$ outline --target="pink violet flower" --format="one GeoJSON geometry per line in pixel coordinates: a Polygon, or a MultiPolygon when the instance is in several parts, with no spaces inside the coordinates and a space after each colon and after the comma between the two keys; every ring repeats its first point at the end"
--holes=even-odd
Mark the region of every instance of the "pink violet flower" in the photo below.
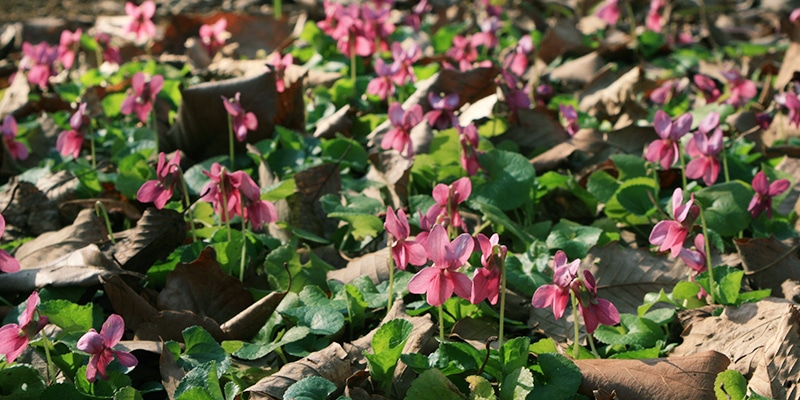
{"type": "Polygon", "coordinates": [[[0,327],[0,354],[4,354],[8,363],[13,363],[26,348],[30,340],[34,338],[49,322],[47,317],[38,314],[36,309],[40,301],[38,292],[34,291],[30,295],[27,300],[25,310],[19,315],[19,324],[11,323],[0,327]]]}
{"type": "Polygon", "coordinates": [[[471,193],[472,187],[471,181],[466,176],[455,181],[451,185],[437,184],[434,188],[432,194],[436,202],[428,211],[425,216],[432,223],[438,223],[441,215],[449,220],[449,224],[459,228],[466,232],[467,227],[458,210],[458,205],[468,199],[471,193]]]}
{"type": "Polygon", "coordinates": [[[648,13],[646,17],[646,25],[647,29],[657,33],[661,33],[663,25],[663,19],[662,10],[666,4],[666,0],[650,0],[650,7],[648,13]]]}
{"type": "Polygon", "coordinates": [[[699,208],[694,204],[694,194],[692,193],[690,199],[687,203],[683,204],[683,196],[681,188],[676,188],[672,197],[672,208],[673,220],[664,220],[657,223],[651,232],[649,239],[651,244],[659,246],[659,251],[663,251],[670,250],[672,256],[677,257],[683,247],[683,244],[691,229],[696,218],[699,214],[699,208]]]}
{"type": "Polygon", "coordinates": [[[410,229],[407,217],[404,211],[400,209],[395,213],[391,206],[387,208],[386,219],[384,226],[385,230],[391,235],[393,239],[390,244],[391,254],[394,260],[395,265],[398,269],[405,270],[408,264],[419,266],[424,265],[427,261],[426,249],[419,243],[413,240],[408,240],[410,229]]]}
{"type": "Polygon", "coordinates": [[[419,44],[413,43],[404,50],[400,43],[396,42],[391,44],[391,49],[395,71],[391,79],[398,85],[403,85],[409,82],[416,82],[416,76],[413,68],[414,64],[420,57],[421,50],[419,44]]]}
{"type": "Polygon", "coordinates": [[[58,58],[64,68],[69,70],[73,66],[76,55],[76,53],[80,46],[80,42],[82,34],[82,29],[77,29],[74,33],[67,30],[62,31],[60,38],[60,41],[58,49],[58,58]]]}
{"type": "Polygon", "coordinates": [[[586,288],[585,292],[581,290],[578,299],[578,305],[579,311],[583,317],[586,330],[589,334],[593,333],[600,324],[612,326],[620,323],[620,316],[618,310],[610,301],[597,297],[597,286],[594,277],[590,271],[584,270],[584,277],[582,286],[586,288]]]}
{"type": "Polygon", "coordinates": [[[759,171],[752,180],[752,187],[755,192],[755,194],[748,206],[748,210],[755,219],[765,210],[768,218],[772,218],[772,198],[781,194],[790,188],[790,182],[786,179],[779,179],[770,183],[763,171],[759,171]]]}
{"type": "Polygon", "coordinates": [[[475,33],[471,38],[471,43],[474,48],[476,48],[482,45],[489,49],[494,49],[498,44],[497,32],[501,26],[498,17],[493,17],[491,16],[479,22],[480,32],[475,33]]]}
{"type": "Polygon", "coordinates": [[[158,157],[157,172],[157,179],[147,181],[138,189],[137,196],[138,201],[145,203],[153,202],[157,209],[162,209],[173,195],[176,186],[180,181],[181,177],[180,160],[180,152],[176,153],[174,157],[167,163],[165,153],[160,152],[158,157]]]}
{"type": "Polygon", "coordinates": [[[83,142],[90,123],[90,119],[86,114],[86,103],[81,103],[78,110],[70,117],[70,124],[71,130],[61,132],[57,140],[56,147],[62,156],[71,156],[76,159],[79,157],[83,142]]]}
{"type": "MultiPolygon", "coordinates": [[[[10,255],[7,251],[0,249],[0,272],[11,273],[19,271],[21,268],[19,261],[10,255]]],[[[0,237],[4,234],[6,226],[5,218],[0,213],[0,237]]],[[[3,342],[0,340],[0,344],[3,342]]]]}
{"type": "Polygon", "coordinates": [[[460,101],[459,95],[456,93],[449,94],[443,97],[431,92],[428,96],[428,100],[432,108],[424,116],[432,127],[442,130],[458,126],[459,124],[458,119],[455,115],[455,108],[459,105],[460,101]]]}
{"type": "Polygon", "coordinates": [[[796,128],[800,128],[800,99],[798,99],[798,95],[793,91],[782,93],[775,95],[775,102],[787,108],[790,124],[794,124],[796,128]]]}
{"type": "Polygon", "coordinates": [[[212,180],[203,188],[204,195],[199,199],[212,203],[215,211],[222,222],[228,221],[237,215],[252,223],[255,230],[260,230],[264,225],[277,220],[277,214],[273,204],[260,198],[260,190],[250,176],[243,171],[237,171],[230,173],[218,163],[213,163],[210,171],[202,172],[212,180]]]}
{"type": "Polygon", "coordinates": [[[559,110],[565,124],[564,126],[566,131],[570,136],[574,136],[580,128],[578,121],[578,115],[576,109],[571,105],[567,105],[559,104],[559,110]]]}
{"type": "Polygon", "coordinates": [[[497,303],[499,295],[501,273],[507,254],[507,246],[499,244],[499,236],[495,233],[489,238],[482,234],[477,234],[477,240],[482,253],[481,256],[481,262],[482,268],[477,268],[474,273],[472,283],[472,288],[470,300],[471,304],[477,304],[486,299],[493,305],[497,303]]]}
{"type": "Polygon", "coordinates": [[[17,141],[16,137],[18,133],[18,126],[14,117],[10,114],[5,117],[0,125],[0,133],[2,133],[4,142],[12,158],[16,160],[26,160],[29,154],[27,147],[22,143],[17,141]]]}
{"type": "Polygon", "coordinates": [[[678,88],[678,80],[671,79],[666,81],[660,86],[652,91],[649,97],[652,102],[656,104],[663,105],[667,103],[673,97],[675,93],[678,88]]]}
{"type": "Polygon", "coordinates": [[[135,367],[138,363],[137,358],[128,352],[114,349],[121,339],[124,333],[124,321],[122,317],[116,314],[111,314],[104,323],[99,334],[95,329],[91,329],[78,340],[76,347],[80,350],[90,354],[91,355],[86,372],[86,377],[89,382],[95,382],[98,374],[102,380],[108,379],[107,372],[108,365],[116,358],[121,365],[128,368],[135,367]]]}
{"type": "Polygon", "coordinates": [[[566,253],[558,249],[555,255],[553,266],[554,273],[553,278],[553,284],[548,284],[540,286],[535,292],[532,298],[532,306],[536,308],[544,308],[549,307],[552,309],[555,319],[560,319],[563,315],[570,297],[570,292],[572,284],[577,278],[577,273],[580,263],[580,259],[576,259],[568,263],[566,253]]]}
{"type": "MultiPolygon", "coordinates": [[[[390,18],[390,13],[392,9],[392,2],[367,2],[361,5],[361,14],[363,22],[364,37],[376,44],[377,50],[386,51],[389,49],[388,42],[389,37],[396,29],[390,18]]],[[[375,52],[374,48],[368,56],[375,52]]]]}
{"type": "Polygon", "coordinates": [[[215,23],[202,25],[199,29],[199,35],[201,43],[206,50],[209,56],[213,57],[219,49],[221,49],[225,44],[226,40],[230,37],[230,33],[226,31],[227,25],[227,18],[220,18],[215,23]]]}
{"type": "Polygon", "coordinates": [[[471,296],[471,281],[467,276],[457,270],[467,262],[475,244],[472,237],[465,233],[460,235],[450,243],[445,230],[441,225],[434,225],[428,237],[428,243],[427,248],[428,256],[433,262],[433,266],[424,268],[413,276],[408,285],[409,292],[417,294],[426,293],[426,302],[433,306],[441,306],[454,292],[460,297],[469,300],[471,296]]]}
{"type": "Polygon", "coordinates": [[[696,250],[692,250],[687,248],[681,248],[680,252],[678,256],[684,263],[698,274],[701,273],[707,269],[707,263],[705,249],[705,242],[703,234],[697,234],[693,242],[696,250]]]}
{"type": "Polygon", "coordinates": [[[766,112],[758,112],[760,113],[756,113],[756,122],[761,129],[763,130],[767,130],[770,126],[773,121],[773,116],[766,112]]]}
{"type": "Polygon", "coordinates": [[[56,46],[51,46],[44,42],[34,46],[27,42],[23,42],[22,49],[23,53],[23,57],[19,65],[20,69],[27,71],[27,78],[29,83],[37,86],[43,90],[47,88],[50,77],[55,75],[56,71],[54,64],[58,58],[59,48],[56,46]]]}
{"type": "Polygon", "coordinates": [[[721,152],[723,147],[723,131],[717,127],[709,138],[703,130],[696,131],[691,140],[691,144],[687,144],[687,151],[693,158],[686,166],[685,174],[688,178],[695,179],[702,178],[707,187],[713,185],[716,181],[719,175],[721,165],[718,156],[721,152]]]}
{"type": "Polygon", "coordinates": [[[732,105],[736,107],[740,107],[746,104],[751,99],[755,97],[757,93],[757,88],[754,82],[741,76],[739,71],[732,69],[731,70],[720,72],[728,81],[730,88],[730,96],[723,102],[732,105]]]}
{"type": "Polygon", "coordinates": [[[273,53],[273,54],[270,60],[270,63],[275,73],[275,78],[276,88],[278,93],[282,93],[286,90],[285,76],[285,72],[289,67],[293,65],[294,61],[292,54],[286,54],[285,56],[281,56],[280,53],[273,53]]]}
{"type": "Polygon", "coordinates": [[[394,95],[396,89],[393,77],[398,73],[398,64],[387,64],[380,58],[375,61],[374,68],[377,76],[369,82],[366,90],[368,94],[378,96],[381,100],[385,100],[390,96],[394,95]]]}
{"type": "Polygon", "coordinates": [[[720,89],[719,89],[715,80],[705,75],[697,74],[693,76],[692,80],[695,84],[700,89],[704,96],[707,104],[714,103],[721,95],[720,89]]]}
{"type": "MultiPolygon", "coordinates": [[[[503,72],[509,71],[517,77],[522,77],[527,69],[529,63],[528,56],[533,50],[534,46],[530,35],[524,35],[518,42],[515,48],[505,56],[503,64],[503,72]]],[[[506,82],[510,79],[506,78],[506,82]]]]}
{"type": "Polygon", "coordinates": [[[617,24],[621,13],[618,4],[618,0],[605,0],[600,7],[598,7],[595,13],[596,16],[604,20],[607,24],[612,26],[617,24]]]}
{"type": "Polygon", "coordinates": [[[132,87],[133,93],[129,94],[123,101],[121,105],[121,114],[128,115],[135,113],[141,122],[146,124],[150,113],[154,106],[157,94],[163,89],[164,79],[162,75],[156,75],[149,78],[142,72],[137,72],[132,78],[132,87]]]}
{"type": "Polygon", "coordinates": [[[468,126],[461,128],[463,127],[458,126],[459,138],[462,150],[460,159],[462,167],[464,168],[468,176],[474,176],[480,168],[478,156],[481,153],[478,151],[479,141],[479,137],[477,128],[472,122],[468,126]]]}
{"type": "Polygon", "coordinates": [[[789,18],[792,23],[797,23],[800,18],[800,8],[795,8],[790,14],[789,18]]]}
{"type": "Polygon", "coordinates": [[[103,47],[103,61],[113,64],[121,64],[121,57],[120,53],[119,48],[111,44],[111,38],[109,34],[101,32],[95,34],[94,39],[99,45],[103,47]]]}
{"type": "Polygon", "coordinates": [[[477,51],[472,44],[470,39],[460,35],[456,35],[453,39],[452,47],[446,52],[446,56],[458,63],[459,69],[462,71],[466,71],[472,68],[472,63],[476,61],[478,57],[477,51]]]}
{"type": "Polygon", "coordinates": [[[254,113],[245,111],[240,102],[241,93],[237,92],[232,99],[222,96],[224,107],[231,118],[232,128],[235,135],[238,141],[243,142],[246,138],[248,131],[255,131],[258,127],[258,122],[254,113]]]}
{"type": "Polygon", "coordinates": [[[136,35],[136,41],[146,41],[155,37],[156,29],[152,19],[155,14],[156,6],[152,0],[148,0],[143,2],[140,6],[136,6],[134,3],[126,2],[125,9],[126,13],[131,19],[125,28],[125,32],[136,35]]]}
{"type": "Polygon", "coordinates": [[[274,205],[270,202],[265,200],[261,200],[261,194],[260,189],[253,179],[249,175],[242,171],[235,171],[234,175],[239,174],[238,180],[239,182],[238,190],[241,195],[240,199],[243,209],[239,209],[239,213],[245,221],[249,221],[253,226],[253,230],[260,231],[266,225],[277,220],[277,213],[274,205]]]}
{"type": "Polygon", "coordinates": [[[692,115],[688,113],[683,114],[674,121],[671,121],[669,115],[659,109],[655,114],[654,123],[654,128],[656,132],[661,139],[653,141],[648,147],[645,158],[650,162],[659,163],[664,170],[668,169],[678,161],[680,154],[679,140],[691,130],[692,119],[692,115]]]}
{"type": "Polygon", "coordinates": [[[417,104],[413,105],[409,110],[404,110],[400,103],[395,102],[390,105],[388,111],[389,119],[393,127],[384,136],[381,142],[381,148],[385,150],[393,149],[402,154],[405,152],[406,157],[413,157],[413,146],[411,140],[410,133],[411,129],[420,123],[423,117],[421,105],[417,104]]]}
{"type": "Polygon", "coordinates": [[[429,0],[421,0],[414,6],[409,14],[405,16],[403,21],[405,26],[411,27],[415,32],[419,32],[421,25],[422,19],[424,15],[432,10],[432,7],[428,1],[429,0]]]}

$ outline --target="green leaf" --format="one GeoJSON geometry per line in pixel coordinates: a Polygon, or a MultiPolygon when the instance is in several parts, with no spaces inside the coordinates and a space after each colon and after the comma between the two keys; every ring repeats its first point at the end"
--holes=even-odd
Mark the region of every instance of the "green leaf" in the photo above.
{"type": "Polygon", "coordinates": [[[473,371],[477,370],[484,356],[471,345],[465,343],[451,342],[442,342],[437,350],[428,357],[430,366],[437,369],[446,376],[458,374],[468,371],[473,371]]]}
{"type": "Polygon", "coordinates": [[[430,369],[421,373],[412,384],[405,397],[406,400],[463,400],[463,396],[453,384],[437,369],[430,369]]]}
{"type": "Polygon", "coordinates": [[[562,219],[559,223],[554,226],[547,238],[546,242],[548,247],[552,250],[562,249],[570,259],[586,257],[589,249],[596,244],[602,233],[602,229],[593,227],[585,226],[579,224],[565,219],[562,219]]]}
{"type": "Polygon", "coordinates": [[[534,368],[535,372],[534,377],[534,387],[529,397],[537,399],[571,399],[577,391],[582,379],[581,373],[577,366],[571,361],[562,355],[553,353],[539,354],[539,365],[534,368]]]}
{"type": "Polygon", "coordinates": [[[321,142],[323,160],[327,162],[337,162],[341,165],[351,167],[359,171],[365,171],[368,163],[366,150],[356,141],[351,139],[337,138],[336,139],[324,140],[321,142]]]}
{"type": "Polygon", "coordinates": [[[747,210],[752,194],[747,185],[739,181],[735,181],[713,185],[695,193],[695,198],[702,206],[707,225],[723,236],[730,237],[736,235],[748,226],[752,217],[747,210]]]}
{"type": "Polygon", "coordinates": [[[636,215],[643,216],[647,214],[656,207],[655,200],[657,197],[657,191],[658,187],[656,182],[651,178],[647,177],[631,178],[624,182],[619,188],[616,193],[616,199],[626,210],[636,215]]]}
{"type": "Polygon", "coordinates": [[[127,96],[126,93],[113,93],[107,95],[102,99],[101,104],[103,111],[105,116],[109,118],[113,118],[121,114],[121,105],[124,100],[127,96]]]}
{"type": "Polygon", "coordinates": [[[464,29],[464,23],[460,24],[447,24],[443,26],[434,33],[431,38],[431,43],[436,54],[440,54],[444,53],[452,47],[453,39],[460,31],[464,29]]]}
{"type": "Polygon", "coordinates": [[[299,325],[308,327],[311,333],[319,335],[333,335],[343,328],[344,324],[344,318],[337,308],[330,305],[322,306],[303,306],[283,311],[281,314],[294,318],[299,325]]]}
{"type": "Polygon", "coordinates": [[[747,394],[747,381],[741,373],[735,370],[727,370],[719,373],[716,378],[714,384],[714,389],[717,399],[722,400],[730,399],[731,400],[742,400],[746,398],[747,394]]]}
{"type": "Polygon", "coordinates": [[[225,384],[224,389],[224,396],[226,400],[235,400],[242,392],[242,388],[237,383],[230,381],[225,384]]]}
{"type": "Polygon", "coordinates": [[[217,363],[214,361],[209,361],[190,370],[181,380],[176,388],[174,396],[176,400],[224,400],[223,394],[219,385],[219,379],[217,371],[217,363]]]}
{"type": "Polygon", "coordinates": [[[550,338],[546,338],[538,341],[530,345],[528,351],[537,355],[548,353],[557,353],[558,351],[554,340],[550,338]]]}
{"type": "MultiPolygon", "coordinates": [[[[715,283],[714,297],[716,304],[729,305],[737,305],[737,301],[741,288],[741,284],[744,274],[743,270],[727,266],[718,266],[713,268],[713,275],[715,283]]],[[[701,285],[706,291],[710,291],[709,284],[709,275],[707,270],[696,277],[697,283],[701,285]]]]}
{"type": "Polygon", "coordinates": [[[18,364],[0,370],[0,393],[3,399],[14,400],[38,400],[45,389],[45,383],[38,371],[30,366],[18,364]]]}
{"type": "Polygon", "coordinates": [[[298,381],[289,387],[284,394],[283,399],[286,400],[326,400],[337,388],[335,384],[322,377],[316,376],[309,376],[298,381]]]}
{"type": "Polygon", "coordinates": [[[504,375],[507,375],[513,371],[525,366],[528,364],[528,353],[530,345],[530,339],[526,335],[509,340],[503,344],[500,350],[501,361],[504,375]]]}
{"type": "MultiPolygon", "coordinates": [[[[549,283],[549,279],[538,270],[536,264],[527,257],[529,253],[521,255],[508,254],[505,265],[507,278],[507,285],[514,290],[527,296],[532,296],[536,289],[540,286],[549,283]]],[[[544,253],[549,259],[549,251],[544,243],[537,241],[531,247],[538,245],[544,245],[544,253]]]]}
{"type": "Polygon", "coordinates": [[[288,290],[297,293],[301,291],[304,287],[313,285],[327,290],[327,272],[333,268],[316,256],[313,252],[309,252],[309,259],[304,265],[300,261],[300,256],[297,250],[297,242],[293,240],[282,245],[271,252],[266,257],[264,265],[271,287],[281,291],[288,290]],[[284,267],[285,263],[291,278],[292,286],[289,288],[289,277],[284,267]]]}
{"type": "Polygon", "coordinates": [[[490,221],[494,224],[504,228],[517,237],[525,246],[529,246],[535,239],[532,235],[527,232],[520,226],[512,220],[499,208],[491,204],[477,200],[468,202],[472,207],[478,209],[483,214],[483,218],[490,221]]]}
{"type": "Polygon", "coordinates": [[[590,176],[587,183],[587,189],[589,193],[596,197],[599,202],[604,203],[608,202],[619,188],[620,184],[617,180],[605,171],[600,170],[593,173],[590,176]]]}
{"type": "Polygon", "coordinates": [[[48,317],[49,321],[68,332],[79,331],[85,332],[95,327],[94,321],[98,321],[102,318],[100,310],[95,311],[93,302],[85,305],[80,305],[64,300],[49,300],[41,303],[38,307],[39,312],[43,315],[48,317]]]}
{"type": "Polygon", "coordinates": [[[93,384],[86,379],[86,366],[81,366],[78,370],[75,376],[75,386],[80,393],[96,398],[111,398],[118,389],[131,385],[131,379],[126,375],[117,371],[113,370],[113,366],[118,364],[112,363],[110,368],[106,371],[109,379],[105,380],[98,378],[93,384]]]}
{"type": "Polygon", "coordinates": [[[639,359],[656,358],[660,356],[661,346],[657,346],[651,348],[643,349],[628,351],[617,353],[608,358],[615,359],[639,359]]]}
{"type": "Polygon", "coordinates": [[[184,339],[185,349],[180,358],[183,368],[187,369],[194,368],[212,361],[216,363],[215,368],[215,372],[219,368],[220,373],[225,373],[230,366],[231,361],[230,357],[217,341],[206,331],[202,328],[198,326],[193,326],[183,330],[182,334],[184,339]]]}
{"type": "Polygon", "coordinates": [[[525,400],[527,396],[532,390],[534,386],[534,380],[531,371],[524,367],[520,367],[507,374],[504,378],[500,390],[500,400],[525,400]]]}
{"type": "Polygon", "coordinates": [[[623,181],[629,179],[639,177],[648,177],[648,170],[646,160],[639,156],[624,154],[617,154],[609,157],[619,171],[619,180],[623,181]]]}
{"type": "Polygon", "coordinates": [[[71,383],[65,383],[56,383],[46,387],[44,391],[34,399],[43,400],[86,400],[91,398],[79,392],[75,385],[71,383]]]}
{"type": "Polygon", "coordinates": [[[474,186],[471,197],[477,201],[493,205],[502,210],[510,210],[520,206],[529,200],[530,188],[535,184],[536,176],[533,166],[522,154],[493,149],[479,156],[480,165],[487,171],[488,179],[484,182],[474,186]]]}
{"type": "Polygon", "coordinates": [[[376,332],[372,340],[373,354],[364,354],[368,362],[370,375],[373,379],[382,384],[386,391],[391,387],[394,371],[403,349],[413,329],[413,324],[407,320],[401,319],[394,319],[382,325],[376,332]]]}
{"type": "Polygon", "coordinates": [[[470,392],[469,400],[497,400],[492,385],[488,380],[481,376],[476,375],[472,375],[465,378],[468,384],[469,382],[470,392]]]}
{"type": "Polygon", "coordinates": [[[120,389],[115,392],[114,396],[114,400],[143,400],[142,394],[131,386],[127,386],[120,389]]]}
{"type": "Polygon", "coordinates": [[[266,345],[259,343],[252,344],[248,343],[243,344],[241,348],[236,351],[233,355],[246,360],[255,360],[260,358],[287,344],[295,342],[303,339],[310,334],[310,328],[306,326],[295,326],[290,328],[277,340],[266,345]]]}

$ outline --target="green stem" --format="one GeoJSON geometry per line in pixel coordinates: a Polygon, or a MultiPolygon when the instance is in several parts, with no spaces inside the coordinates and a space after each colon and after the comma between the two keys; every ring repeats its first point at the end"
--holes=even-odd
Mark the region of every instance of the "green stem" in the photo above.
{"type": "Polygon", "coordinates": [[[182,172],[181,171],[180,179],[184,196],[184,209],[186,212],[189,222],[190,229],[192,236],[193,241],[197,241],[197,236],[194,224],[193,210],[192,209],[187,186],[182,172]]]}
{"type": "Polygon", "coordinates": [[[274,0],[274,12],[275,18],[279,20],[283,18],[282,7],[282,0],[274,0]]]}
{"type": "Polygon", "coordinates": [[[574,324],[574,333],[573,356],[574,359],[578,359],[580,355],[579,335],[580,333],[579,327],[578,304],[577,298],[574,293],[575,292],[570,291],[574,324]]]}
{"type": "Polygon", "coordinates": [[[155,144],[155,150],[154,154],[157,156],[159,153],[159,138],[157,122],[156,113],[154,109],[150,114],[151,124],[153,132],[154,130],[155,144]]]}
{"type": "Polygon", "coordinates": [[[505,268],[505,258],[503,257],[501,262],[499,266],[501,275],[500,300],[500,314],[498,336],[498,345],[502,348],[504,337],[504,316],[505,312],[506,292],[506,280],[507,278],[505,268]]]}
{"type": "Polygon", "coordinates": [[[685,192],[688,184],[687,179],[685,174],[686,170],[686,165],[682,147],[680,143],[678,143],[678,148],[679,160],[681,168],[682,188],[685,192]]]}
{"type": "Polygon", "coordinates": [[[722,158],[723,168],[725,181],[726,183],[730,181],[729,171],[726,152],[725,151],[723,146],[723,151],[720,153],[722,158]]]}
{"type": "Polygon", "coordinates": [[[41,335],[44,346],[45,355],[47,364],[47,377],[48,385],[53,384],[53,378],[55,374],[55,366],[53,362],[52,363],[52,358],[50,353],[50,349],[51,343],[43,331],[41,335]]]}
{"type": "Polygon", "coordinates": [[[234,158],[234,136],[232,122],[232,118],[230,114],[228,114],[228,119],[229,141],[229,151],[230,165],[231,169],[235,169],[234,158]]]}
{"type": "Polygon", "coordinates": [[[392,309],[393,298],[394,292],[393,294],[394,272],[395,266],[394,259],[391,253],[391,245],[390,250],[389,261],[390,259],[389,268],[389,279],[388,288],[387,295],[388,293],[387,310],[387,317],[392,309]]]}
{"type": "Polygon", "coordinates": [[[246,242],[247,240],[246,235],[247,231],[246,226],[247,228],[247,224],[244,220],[242,223],[242,246],[240,266],[240,270],[239,277],[241,282],[244,282],[244,275],[246,263],[246,242]]]}
{"type": "Polygon", "coordinates": [[[636,24],[635,15],[630,1],[625,1],[626,11],[628,16],[629,22],[629,32],[631,39],[634,50],[638,47],[636,32],[636,24]]]}
{"type": "Polygon", "coordinates": [[[106,226],[111,243],[116,244],[112,229],[112,228],[108,214],[106,209],[104,205],[101,201],[95,201],[95,210],[97,215],[103,218],[106,226]]]}
{"type": "Polygon", "coordinates": [[[601,358],[597,350],[593,339],[593,335],[588,333],[587,334],[587,339],[590,345],[590,347],[591,351],[596,358],[601,358]]]}
{"type": "Polygon", "coordinates": [[[96,157],[96,150],[94,136],[94,135],[90,126],[88,129],[87,127],[87,135],[89,136],[90,142],[91,159],[92,165],[92,169],[96,170],[97,168],[96,157]]]}
{"type": "Polygon", "coordinates": [[[439,331],[440,343],[444,343],[444,320],[443,305],[439,305],[438,307],[439,319],[439,331]]]}
{"type": "Polygon", "coordinates": [[[224,174],[226,174],[224,167],[220,175],[220,191],[222,200],[223,212],[223,216],[227,230],[228,236],[228,241],[231,242],[231,231],[230,218],[228,212],[227,204],[227,200],[225,190],[224,174]]]}
{"type": "Polygon", "coordinates": [[[713,275],[713,270],[711,258],[710,247],[710,242],[707,231],[707,225],[706,220],[704,214],[703,208],[699,207],[705,246],[706,258],[706,262],[708,271],[709,281],[709,294],[711,298],[711,303],[715,305],[715,289],[714,287],[715,283],[713,275]]]}

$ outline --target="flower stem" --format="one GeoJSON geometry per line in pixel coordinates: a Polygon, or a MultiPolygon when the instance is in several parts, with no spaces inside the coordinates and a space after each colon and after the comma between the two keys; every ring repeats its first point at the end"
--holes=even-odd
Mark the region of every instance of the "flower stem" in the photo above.
{"type": "Polygon", "coordinates": [[[444,320],[443,305],[439,305],[438,307],[439,319],[439,329],[440,343],[444,343],[444,320]]]}
{"type": "Polygon", "coordinates": [[[244,282],[244,275],[246,263],[246,244],[247,240],[246,236],[247,230],[247,224],[244,220],[242,223],[242,246],[240,266],[240,273],[239,275],[240,281],[244,282]]]}
{"type": "Polygon", "coordinates": [[[577,298],[574,293],[575,292],[570,291],[570,294],[572,306],[574,327],[574,333],[573,356],[574,359],[578,359],[580,355],[580,351],[579,338],[580,332],[579,328],[578,303],[577,298]]]}
{"type": "Polygon", "coordinates": [[[507,278],[505,268],[505,258],[503,257],[499,265],[501,276],[500,299],[500,307],[499,314],[500,312],[498,335],[498,344],[501,348],[503,344],[504,334],[504,316],[505,312],[506,292],[506,280],[507,278]]]}
{"type": "Polygon", "coordinates": [[[730,182],[730,178],[728,165],[726,152],[725,151],[723,146],[723,150],[721,153],[725,182],[730,182]]]}
{"type": "Polygon", "coordinates": [[[46,368],[48,385],[53,384],[53,378],[55,374],[55,370],[53,361],[50,353],[50,349],[51,343],[43,331],[42,331],[41,335],[44,346],[45,355],[47,364],[47,370],[46,368]]]}
{"type": "Polygon", "coordinates": [[[193,241],[197,241],[197,236],[195,228],[193,213],[186,183],[181,171],[180,178],[182,187],[182,191],[184,195],[184,209],[186,212],[189,222],[190,229],[192,236],[193,241]]]}
{"type": "Polygon", "coordinates": [[[275,19],[279,20],[283,18],[282,7],[282,0],[274,0],[274,4],[273,5],[274,9],[274,13],[275,19]]]}
{"type": "Polygon", "coordinates": [[[104,205],[101,201],[95,201],[95,211],[98,216],[103,218],[106,226],[111,243],[116,244],[112,229],[108,213],[104,205]]]}
{"type": "Polygon", "coordinates": [[[680,143],[678,143],[678,148],[679,160],[681,168],[682,188],[685,192],[688,185],[686,175],[685,176],[686,170],[686,165],[682,147],[680,143]]]}
{"type": "Polygon", "coordinates": [[[150,113],[151,125],[152,123],[152,129],[154,133],[155,143],[155,149],[154,154],[157,156],[159,153],[159,138],[157,122],[156,114],[155,109],[150,113]]]}
{"type": "Polygon", "coordinates": [[[393,301],[393,297],[394,293],[393,290],[394,276],[394,272],[395,266],[394,259],[391,253],[391,248],[390,246],[389,265],[389,278],[387,294],[388,294],[387,309],[387,317],[391,311],[393,301]]]}
{"type": "Polygon", "coordinates": [[[706,257],[706,263],[708,271],[709,283],[709,294],[711,299],[711,303],[714,304],[715,302],[715,283],[713,274],[713,270],[711,258],[710,247],[710,242],[707,231],[707,225],[705,217],[703,208],[699,206],[702,228],[704,237],[706,257]]]}
{"type": "Polygon", "coordinates": [[[593,335],[587,333],[587,339],[590,345],[591,351],[596,358],[601,358],[597,350],[593,339],[593,335]]]}
{"type": "Polygon", "coordinates": [[[90,142],[91,159],[92,165],[92,169],[96,170],[97,166],[96,157],[96,150],[94,136],[94,135],[90,126],[88,129],[87,127],[87,135],[89,136],[90,142]]]}
{"type": "Polygon", "coordinates": [[[220,176],[220,191],[222,200],[223,214],[223,219],[225,220],[225,224],[227,229],[228,237],[228,241],[231,242],[231,234],[230,217],[228,211],[227,201],[227,197],[225,191],[225,187],[224,176],[225,172],[223,166],[223,170],[220,176]]]}
{"type": "Polygon", "coordinates": [[[228,119],[229,141],[229,151],[230,165],[231,169],[235,169],[234,158],[234,136],[232,122],[232,118],[230,114],[228,114],[228,119]]]}

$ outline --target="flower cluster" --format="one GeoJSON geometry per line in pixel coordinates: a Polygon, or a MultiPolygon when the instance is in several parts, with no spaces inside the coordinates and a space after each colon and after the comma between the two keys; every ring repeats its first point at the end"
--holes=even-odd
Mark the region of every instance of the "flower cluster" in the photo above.
{"type": "Polygon", "coordinates": [[[347,5],[327,0],[324,3],[325,19],[317,23],[321,30],[337,41],[337,48],[348,57],[354,54],[361,56],[370,56],[378,50],[383,51],[388,50],[388,38],[395,29],[394,24],[390,21],[389,16],[394,1],[369,1],[362,4],[352,3],[347,5]]]}
{"type": "Polygon", "coordinates": [[[267,224],[277,220],[277,214],[273,204],[268,201],[261,199],[260,189],[248,174],[243,171],[229,172],[218,163],[214,163],[210,171],[202,172],[212,180],[203,189],[204,195],[201,200],[212,203],[215,211],[223,222],[227,222],[235,216],[239,216],[244,220],[250,222],[256,230],[260,230],[267,224]]]}
{"type": "Polygon", "coordinates": [[[230,33],[226,31],[227,27],[227,18],[221,18],[212,24],[205,24],[200,27],[199,32],[200,41],[210,57],[213,57],[217,52],[220,49],[225,45],[226,40],[230,37],[230,33]]]}
{"type": "Polygon", "coordinates": [[[3,136],[4,143],[10,154],[14,160],[26,160],[29,154],[27,147],[16,139],[18,132],[18,126],[15,118],[10,114],[5,117],[0,125],[0,132],[3,136]]]}
{"type": "Polygon", "coordinates": [[[158,156],[157,173],[157,179],[146,181],[139,189],[137,193],[137,199],[144,203],[153,202],[157,209],[163,209],[167,202],[172,198],[176,185],[181,182],[182,174],[180,167],[180,153],[176,153],[174,157],[167,163],[166,156],[162,151],[158,156]]]}
{"type": "Polygon", "coordinates": [[[39,315],[36,309],[40,301],[38,292],[33,291],[27,300],[25,310],[21,313],[18,324],[12,323],[0,327],[0,354],[4,354],[8,363],[13,363],[25,349],[30,341],[49,323],[48,317],[39,315]]]}
{"type": "Polygon", "coordinates": [[[157,75],[149,77],[142,72],[137,72],[132,78],[131,82],[132,88],[132,92],[123,101],[121,105],[121,114],[128,115],[135,113],[142,123],[146,123],[155,103],[156,97],[163,87],[164,79],[162,75],[157,75]]]}
{"type": "Polygon", "coordinates": [[[87,103],[81,103],[77,111],[69,118],[71,130],[61,132],[57,140],[56,147],[60,154],[64,156],[71,156],[76,159],[78,158],[82,147],[83,141],[90,128],[91,121],[86,112],[87,103]]]}

